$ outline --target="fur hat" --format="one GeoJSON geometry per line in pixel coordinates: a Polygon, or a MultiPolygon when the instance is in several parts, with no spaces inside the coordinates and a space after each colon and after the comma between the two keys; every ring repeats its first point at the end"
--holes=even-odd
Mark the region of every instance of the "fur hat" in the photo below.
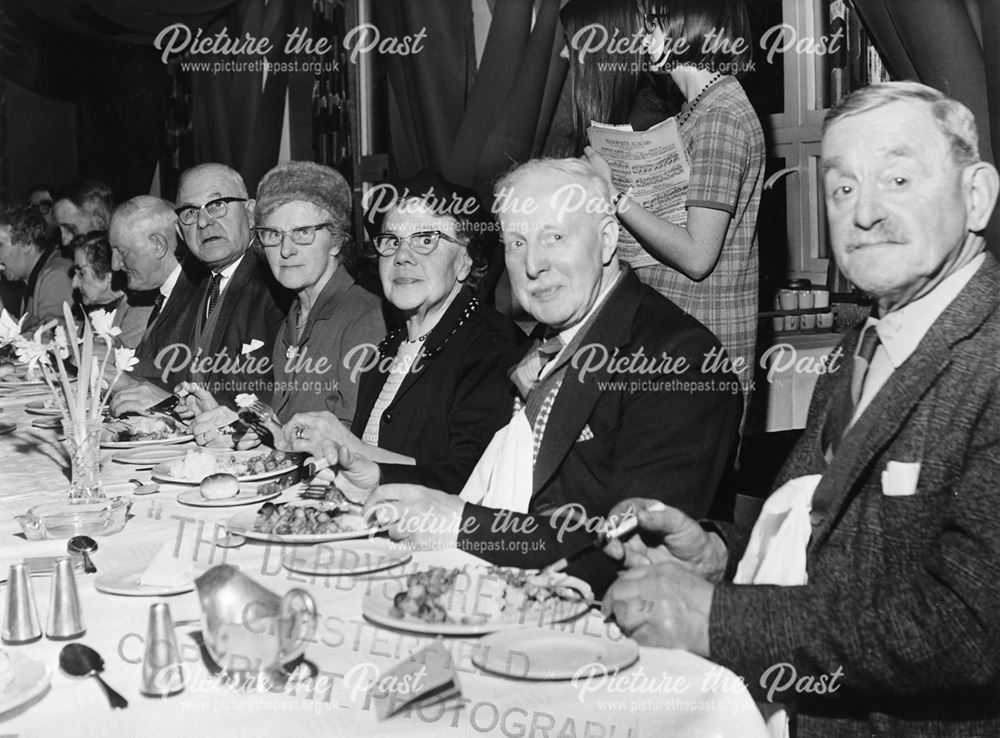
{"type": "Polygon", "coordinates": [[[261,225],[268,216],[281,206],[291,202],[302,201],[311,203],[329,212],[334,222],[345,230],[349,229],[352,206],[352,195],[350,187],[342,175],[332,168],[311,162],[301,161],[289,161],[272,168],[262,179],[258,187],[254,212],[255,225],[261,225]]]}

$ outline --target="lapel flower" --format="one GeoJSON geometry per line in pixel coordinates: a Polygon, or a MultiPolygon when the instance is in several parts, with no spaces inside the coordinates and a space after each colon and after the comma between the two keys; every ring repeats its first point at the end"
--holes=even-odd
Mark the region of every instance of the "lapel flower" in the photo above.
{"type": "Polygon", "coordinates": [[[109,341],[121,333],[121,328],[113,325],[113,313],[103,310],[97,310],[90,314],[90,320],[95,336],[103,338],[109,341]]]}
{"type": "Polygon", "coordinates": [[[120,372],[126,372],[130,371],[140,362],[134,355],[135,353],[134,349],[120,347],[115,349],[114,357],[116,369],[120,372]]]}
{"type": "Polygon", "coordinates": [[[238,408],[245,409],[249,407],[254,403],[258,401],[258,397],[254,394],[240,393],[235,398],[235,402],[238,408]]]}
{"type": "Polygon", "coordinates": [[[250,343],[245,343],[242,345],[241,354],[243,355],[247,355],[251,353],[260,347],[265,346],[263,342],[257,339],[251,339],[250,343]]]}
{"type": "Polygon", "coordinates": [[[4,346],[13,342],[20,337],[21,332],[21,328],[27,316],[23,315],[19,320],[15,321],[11,315],[4,309],[0,309],[0,346],[4,346]]]}

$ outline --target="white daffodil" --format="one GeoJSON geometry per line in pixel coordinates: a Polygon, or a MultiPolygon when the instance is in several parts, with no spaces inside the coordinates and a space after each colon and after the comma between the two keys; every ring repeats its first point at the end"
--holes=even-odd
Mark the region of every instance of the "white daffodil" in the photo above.
{"type": "Polygon", "coordinates": [[[0,309],[0,346],[4,346],[13,342],[20,336],[22,327],[27,315],[23,315],[19,320],[15,321],[11,315],[4,309],[0,309]]]}
{"type": "Polygon", "coordinates": [[[69,357],[70,352],[66,330],[63,325],[59,325],[55,328],[54,337],[54,345],[60,357],[65,360],[69,357]]]}
{"type": "Polygon", "coordinates": [[[18,360],[27,365],[28,372],[32,372],[38,368],[39,364],[49,364],[48,346],[42,342],[36,332],[35,338],[33,339],[21,336],[15,339],[14,343],[18,360]]]}
{"type": "Polygon", "coordinates": [[[122,372],[126,372],[130,371],[139,363],[139,359],[134,356],[136,350],[123,347],[115,348],[114,358],[117,371],[122,372]]]}
{"type": "Polygon", "coordinates": [[[121,333],[121,328],[113,325],[114,314],[105,310],[97,310],[90,314],[90,321],[95,336],[110,340],[121,333]]]}

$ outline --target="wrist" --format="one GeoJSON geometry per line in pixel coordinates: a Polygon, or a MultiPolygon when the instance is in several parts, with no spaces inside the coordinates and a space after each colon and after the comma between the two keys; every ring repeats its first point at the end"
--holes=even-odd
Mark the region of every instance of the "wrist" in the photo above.
{"type": "Polygon", "coordinates": [[[612,203],[614,211],[616,215],[620,213],[624,208],[624,202],[628,195],[622,192],[618,192],[612,199],[612,203]]]}
{"type": "Polygon", "coordinates": [[[708,558],[706,567],[704,573],[705,578],[714,584],[722,582],[727,568],[728,560],[728,550],[722,537],[717,533],[713,531],[709,531],[705,533],[708,540],[708,558]]]}

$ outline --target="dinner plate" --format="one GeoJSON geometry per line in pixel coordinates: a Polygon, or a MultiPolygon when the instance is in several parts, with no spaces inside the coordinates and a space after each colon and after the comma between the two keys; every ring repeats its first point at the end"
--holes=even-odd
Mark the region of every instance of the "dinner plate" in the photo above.
{"type": "Polygon", "coordinates": [[[61,431],[63,427],[63,422],[61,417],[38,417],[31,422],[33,427],[45,430],[57,430],[61,431]]]}
{"type": "Polygon", "coordinates": [[[12,650],[4,649],[0,651],[0,659],[7,662],[0,665],[0,672],[8,672],[12,677],[10,683],[0,689],[0,715],[9,712],[30,702],[43,693],[48,688],[52,675],[52,668],[40,660],[31,658],[27,654],[12,650]]]}
{"type": "MultiPolygon", "coordinates": [[[[154,466],[152,470],[152,478],[156,481],[179,484],[194,484],[199,485],[205,477],[175,477],[170,475],[169,471],[170,465],[164,462],[154,466]]],[[[257,474],[245,475],[240,475],[236,477],[239,482],[251,482],[265,480],[283,475],[296,469],[299,464],[291,461],[275,469],[257,474]]],[[[239,459],[246,459],[261,455],[259,451],[236,452],[227,451],[222,453],[235,455],[239,459]]]]}
{"type": "Polygon", "coordinates": [[[320,544],[306,548],[297,547],[288,551],[281,561],[285,568],[300,573],[328,576],[357,575],[381,571],[408,563],[412,558],[412,552],[385,539],[374,539],[333,545],[320,544]]]}
{"type": "MultiPolygon", "coordinates": [[[[399,617],[393,613],[395,595],[406,587],[405,579],[397,580],[376,588],[365,596],[362,602],[362,615],[376,624],[399,630],[420,634],[450,636],[474,636],[530,626],[540,627],[573,620],[590,610],[589,602],[582,593],[578,599],[560,599],[550,607],[504,612],[492,616],[480,614],[482,605],[489,607],[488,597],[477,582],[476,577],[486,575],[484,568],[466,572],[462,589],[456,582],[456,591],[445,598],[446,605],[468,612],[469,622],[429,622],[411,617],[399,617]]],[[[576,578],[568,576],[558,584],[586,593],[591,591],[587,584],[576,578]]],[[[463,583],[463,578],[459,577],[458,583],[463,583]]]]}
{"type": "Polygon", "coordinates": [[[5,435],[14,432],[17,428],[17,423],[4,421],[0,423],[0,435],[5,435]]]}
{"type": "Polygon", "coordinates": [[[569,633],[553,629],[526,627],[502,631],[486,636],[481,642],[482,647],[475,652],[472,658],[473,663],[482,670],[502,676],[532,680],[570,680],[582,675],[601,677],[613,674],[634,664],[639,659],[639,649],[635,641],[625,638],[614,642],[608,638],[569,633]]]}
{"type": "Polygon", "coordinates": [[[120,463],[141,466],[152,466],[163,462],[185,457],[188,449],[175,444],[173,445],[143,446],[112,455],[111,460],[120,463]]]}
{"type": "Polygon", "coordinates": [[[58,407],[52,407],[47,405],[48,400],[34,400],[26,404],[25,411],[29,414],[37,415],[61,417],[62,413],[58,407]]]}
{"type": "Polygon", "coordinates": [[[35,381],[18,380],[12,381],[6,378],[0,379],[0,388],[13,389],[47,387],[47,384],[44,379],[34,380],[35,381]]]}
{"type": "Polygon", "coordinates": [[[134,441],[101,441],[100,447],[106,449],[128,449],[153,446],[178,444],[193,440],[193,435],[189,434],[166,438],[134,441]]]}
{"type": "Polygon", "coordinates": [[[310,534],[273,534],[254,531],[253,528],[258,510],[251,509],[239,513],[226,520],[226,527],[231,531],[250,539],[285,544],[306,544],[364,538],[375,534],[385,529],[380,526],[374,526],[361,529],[345,530],[326,533],[310,534]]]}
{"type": "Polygon", "coordinates": [[[258,494],[256,488],[246,487],[248,488],[240,488],[236,496],[223,499],[208,499],[202,496],[200,488],[185,490],[177,495],[176,500],[183,504],[198,507],[230,507],[264,502],[280,495],[282,490],[276,490],[263,494],[258,494]]]}
{"type": "MultiPolygon", "coordinates": [[[[196,589],[193,579],[189,582],[181,585],[169,586],[150,586],[141,584],[139,580],[144,571],[149,567],[150,562],[146,561],[141,563],[122,566],[98,575],[94,581],[96,589],[104,593],[127,596],[162,596],[185,593],[196,589]]],[[[194,577],[199,576],[205,571],[205,567],[195,566],[194,577]]]]}

